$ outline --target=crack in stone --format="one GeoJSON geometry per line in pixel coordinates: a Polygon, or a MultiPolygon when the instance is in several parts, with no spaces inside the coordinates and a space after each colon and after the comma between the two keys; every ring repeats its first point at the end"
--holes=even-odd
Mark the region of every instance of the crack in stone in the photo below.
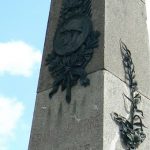
{"type": "MultiPolygon", "coordinates": [[[[121,81],[126,84],[126,82],[116,75],[110,71],[106,69],[101,69],[108,72],[117,78],[121,81]]],[[[150,100],[150,98],[149,98],[138,90],[137,92],[139,93],[144,97],[149,100],[150,100]]]]}
{"type": "MultiPolygon", "coordinates": [[[[93,71],[87,74],[89,75],[95,73],[99,71],[107,71],[108,72],[120,80],[126,84],[126,82],[113,73],[110,71],[104,68],[102,68],[96,71],[93,71]]],[[[46,91],[51,89],[52,87],[53,86],[50,87],[45,89],[38,92],[36,93],[38,94],[46,91]]],[[[139,91],[138,91],[142,96],[149,100],[150,100],[150,98],[149,98],[145,95],[143,94],[139,91]]]]}

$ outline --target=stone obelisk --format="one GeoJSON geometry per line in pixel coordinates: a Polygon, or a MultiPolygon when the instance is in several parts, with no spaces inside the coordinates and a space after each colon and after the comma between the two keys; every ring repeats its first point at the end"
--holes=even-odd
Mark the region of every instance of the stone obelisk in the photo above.
{"type": "Polygon", "coordinates": [[[145,1],[139,0],[55,0],[51,0],[51,6],[46,35],[42,62],[39,80],[36,100],[29,146],[29,150],[123,150],[125,148],[120,135],[119,127],[110,115],[115,112],[129,119],[129,102],[125,99],[124,94],[128,95],[130,92],[125,77],[125,72],[122,60],[122,54],[120,50],[120,41],[123,41],[131,52],[132,60],[134,63],[138,87],[137,91],[141,96],[141,102],[138,107],[143,111],[144,115],[143,123],[148,128],[144,128],[144,132],[146,137],[137,150],[150,150],[150,123],[149,119],[150,111],[150,54],[148,38],[148,34],[146,20],[146,12],[145,1]],[[76,70],[70,66],[65,66],[63,72],[61,69],[57,73],[60,64],[67,64],[80,57],[82,51],[82,58],[85,58],[86,65],[81,70],[80,66],[84,61],[82,59],[75,65],[76,70]],[[100,32],[100,36],[97,35],[98,45],[93,47],[89,50],[86,46],[93,40],[89,40],[97,33],[100,32]],[[46,66],[47,54],[53,62],[49,62],[46,66]],[[61,85],[65,90],[61,92],[61,85]],[[68,76],[68,72],[73,74],[68,76]],[[70,60],[73,52],[74,55],[70,60]],[[66,74],[64,77],[64,70],[66,74]],[[80,73],[83,71],[82,76],[80,73]],[[79,82],[73,82],[74,80],[79,82]]]}

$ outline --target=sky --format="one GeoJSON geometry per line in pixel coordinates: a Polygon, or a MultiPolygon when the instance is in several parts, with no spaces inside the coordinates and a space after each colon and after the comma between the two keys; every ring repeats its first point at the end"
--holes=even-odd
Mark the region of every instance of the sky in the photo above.
{"type": "MultiPolygon", "coordinates": [[[[12,0],[14,1],[6,0],[0,0],[0,64],[0,150],[27,150],[29,139],[30,133],[35,100],[41,60],[44,43],[46,29],[48,17],[50,6],[50,0],[12,0]]],[[[149,32],[150,32],[150,1],[147,0],[148,22],[147,20],[149,32]]]]}
{"type": "Polygon", "coordinates": [[[47,23],[50,6],[50,0],[0,0],[0,150],[27,150],[29,139],[31,126],[35,100],[37,86],[40,66],[44,42],[47,23]]]}

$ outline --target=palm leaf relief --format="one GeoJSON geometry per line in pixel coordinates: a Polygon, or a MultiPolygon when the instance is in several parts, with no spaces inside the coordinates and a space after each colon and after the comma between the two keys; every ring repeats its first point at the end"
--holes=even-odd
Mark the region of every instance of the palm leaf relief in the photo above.
{"type": "Polygon", "coordinates": [[[141,101],[141,97],[137,90],[138,90],[137,83],[135,79],[135,68],[131,57],[131,53],[125,44],[121,41],[120,42],[120,47],[122,55],[124,68],[125,72],[125,77],[130,90],[130,97],[129,97],[124,94],[124,96],[129,102],[130,100],[131,106],[130,111],[130,115],[129,119],[127,119],[122,116],[115,113],[112,114],[114,121],[119,125],[121,137],[127,149],[128,150],[136,150],[141,143],[145,140],[146,136],[146,135],[143,130],[144,124],[142,123],[142,119],[144,116],[143,111],[138,109],[138,105],[141,101]]]}

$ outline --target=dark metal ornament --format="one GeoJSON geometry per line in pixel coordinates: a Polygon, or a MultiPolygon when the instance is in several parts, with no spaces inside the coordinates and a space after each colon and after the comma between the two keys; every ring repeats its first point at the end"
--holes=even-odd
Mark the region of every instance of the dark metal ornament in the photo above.
{"type": "Polygon", "coordinates": [[[89,17],[84,17],[86,16],[81,17],[77,16],[70,19],[62,25],[62,27],[58,29],[55,35],[54,40],[53,47],[55,52],[59,55],[68,55],[74,52],[79,49],[82,44],[83,44],[87,37],[90,33],[92,29],[92,25],[91,21],[89,17]]]}
{"type": "Polygon", "coordinates": [[[137,89],[138,91],[137,83],[135,79],[135,72],[134,68],[135,68],[131,57],[131,53],[125,44],[121,41],[120,43],[121,53],[122,51],[123,62],[125,73],[125,77],[130,90],[130,97],[129,97],[124,94],[124,98],[129,101],[131,102],[130,117],[131,118],[127,119],[122,116],[117,114],[118,113],[113,113],[112,116],[115,122],[119,125],[121,138],[127,149],[128,150],[136,150],[141,143],[145,140],[146,136],[146,135],[144,132],[143,127],[145,127],[142,121],[142,119],[144,116],[143,111],[138,108],[138,105],[141,101],[141,96],[138,92],[137,89]]]}
{"type": "Polygon", "coordinates": [[[53,49],[52,53],[47,55],[46,61],[46,65],[48,65],[48,67],[49,71],[54,79],[53,86],[53,88],[49,95],[50,98],[57,92],[60,86],[63,92],[66,88],[66,100],[69,104],[71,101],[71,88],[77,84],[77,83],[79,79],[82,86],[86,86],[90,84],[90,82],[88,78],[87,77],[87,73],[85,70],[85,68],[91,59],[93,54],[93,49],[98,47],[99,39],[99,35],[100,35],[98,31],[93,31],[93,28],[91,18],[91,0],[64,0],[59,20],[58,25],[54,38],[53,45],[53,49]]]}

